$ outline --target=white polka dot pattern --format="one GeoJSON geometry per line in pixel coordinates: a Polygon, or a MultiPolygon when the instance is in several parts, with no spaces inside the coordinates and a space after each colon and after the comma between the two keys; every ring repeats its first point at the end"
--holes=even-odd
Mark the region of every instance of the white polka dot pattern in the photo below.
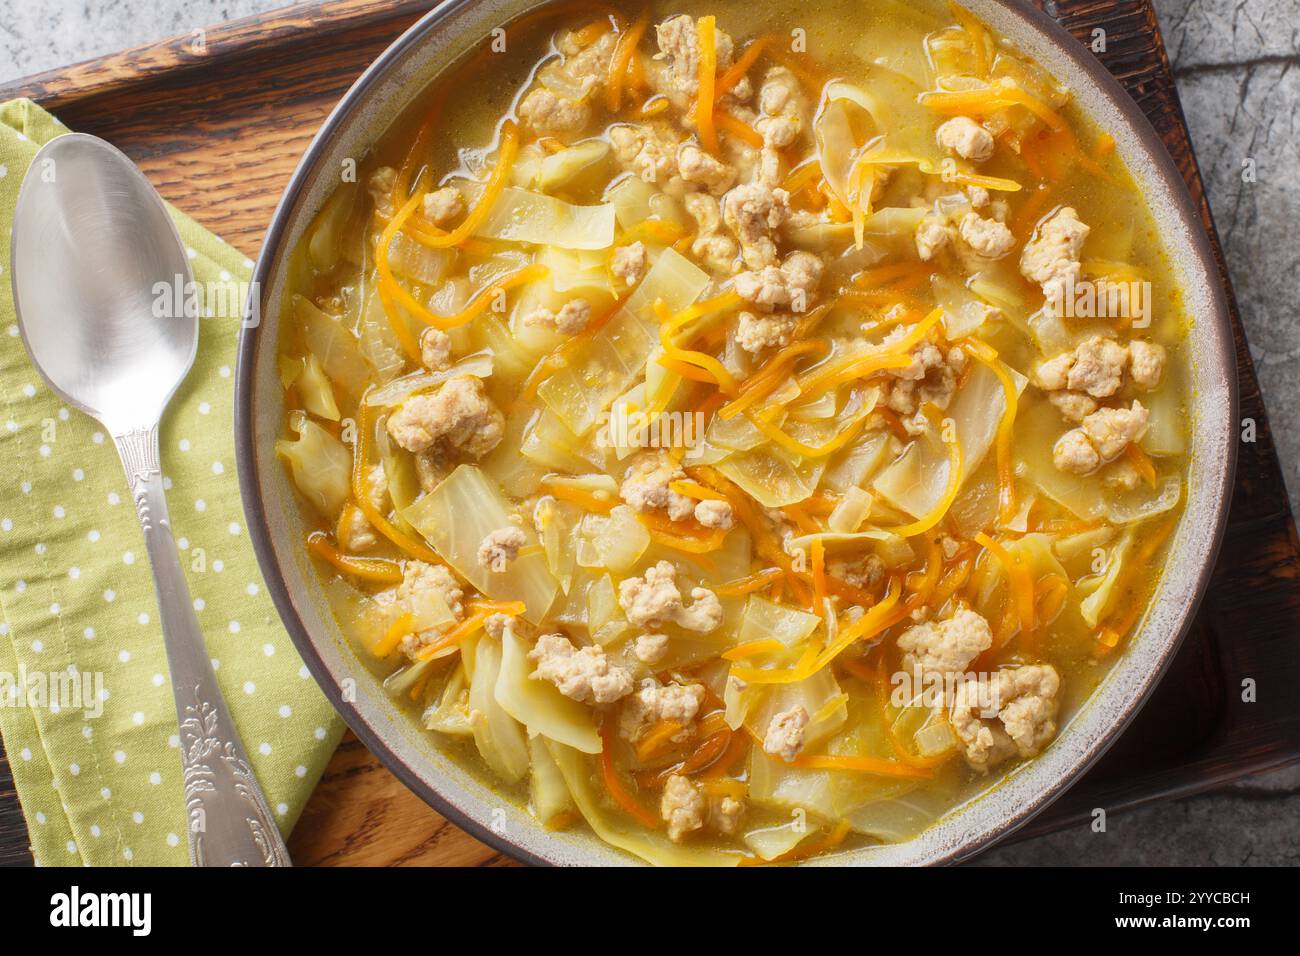
{"type": "MultiPolygon", "coordinates": [[[[188,859],[176,720],[148,564],[116,452],[96,422],[65,407],[42,383],[22,350],[6,276],[0,287],[0,368],[0,449],[7,466],[0,478],[0,672],[63,676],[62,687],[79,689],[22,707],[0,707],[0,726],[38,864],[177,865],[188,859]]],[[[341,732],[341,723],[304,671],[263,587],[246,533],[233,464],[231,390],[239,316],[202,318],[198,359],[172,403],[160,435],[175,536],[218,675],[255,770],[283,829],[292,825],[341,732]]],[[[29,101],[0,104],[0,261],[9,262],[9,227],[20,182],[39,145],[66,129],[29,101]]],[[[247,281],[252,263],[180,214],[174,214],[198,283],[247,281]]],[[[227,301],[241,302],[245,288],[223,289],[227,301]]]]}

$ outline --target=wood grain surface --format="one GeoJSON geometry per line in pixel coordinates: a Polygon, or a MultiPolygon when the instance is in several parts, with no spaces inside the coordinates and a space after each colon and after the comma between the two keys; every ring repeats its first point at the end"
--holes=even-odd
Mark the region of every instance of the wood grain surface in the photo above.
{"type": "MultiPolygon", "coordinates": [[[[165,197],[249,256],[256,256],[269,217],[299,156],[341,94],[380,51],[432,4],[424,0],[337,0],[288,8],[0,87],[0,100],[31,95],[72,128],[106,137],[133,158],[165,197]]],[[[1096,806],[1112,811],[1171,796],[1188,795],[1300,757],[1300,720],[1290,690],[1300,683],[1300,658],[1294,624],[1300,611],[1300,551],[1259,389],[1234,302],[1233,309],[1243,415],[1256,423],[1256,441],[1241,446],[1238,479],[1223,553],[1194,629],[1151,699],[1113,749],[1065,796],[1018,834],[1024,836],[1082,824],[1096,806]],[[1245,677],[1259,681],[1258,703],[1242,704],[1238,688],[1245,677]]],[[[289,841],[298,865],[497,865],[511,862],[445,821],[400,783],[350,734],[345,737],[289,841]]],[[[1185,177],[1222,264],[1222,257],[1150,0],[1039,0],[1041,6],[1083,40],[1098,26],[1107,32],[1107,51],[1100,57],[1150,118],[1185,177]]],[[[0,865],[30,862],[27,837],[6,765],[0,759],[0,865]]]]}

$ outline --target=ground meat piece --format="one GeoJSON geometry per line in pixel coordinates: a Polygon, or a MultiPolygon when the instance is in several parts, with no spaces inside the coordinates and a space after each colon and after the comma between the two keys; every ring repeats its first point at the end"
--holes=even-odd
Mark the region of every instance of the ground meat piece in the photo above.
{"type": "Polygon", "coordinates": [[[627,245],[618,247],[611,256],[610,266],[611,272],[622,280],[627,286],[632,286],[639,282],[646,272],[648,264],[648,254],[645,244],[639,241],[627,245]]]}
{"type": "Polygon", "coordinates": [[[1167,357],[1166,349],[1158,344],[1134,338],[1129,344],[1130,360],[1130,375],[1135,385],[1145,390],[1151,390],[1158,386],[1162,377],[1167,357]]]}
{"type": "Polygon", "coordinates": [[[1058,439],[1053,448],[1053,461],[1057,470],[1080,475],[1090,474],[1100,466],[1101,459],[1097,451],[1081,428],[1075,428],[1066,432],[1058,439]]]}
{"type": "Polygon", "coordinates": [[[1031,374],[1034,382],[1039,388],[1046,390],[1054,390],[1065,389],[1068,384],[1068,375],[1074,361],[1074,353],[1070,351],[1041,362],[1034,367],[1031,374]]]}
{"type": "Polygon", "coordinates": [[[431,370],[438,371],[444,370],[450,366],[452,346],[452,340],[446,332],[436,328],[430,327],[423,332],[420,338],[421,360],[423,365],[431,370]]]}
{"type": "Polygon", "coordinates": [[[378,539],[370,522],[359,508],[351,507],[341,543],[348,551],[355,552],[365,551],[377,544],[378,539]]]}
{"type": "Polygon", "coordinates": [[[910,628],[898,637],[897,646],[903,653],[903,667],[915,673],[961,674],[976,657],[992,645],[992,633],[986,620],[975,611],[961,607],[946,621],[923,623],[910,628]]]}
{"type": "Polygon", "coordinates": [[[632,677],[626,669],[610,663],[603,649],[598,645],[577,648],[561,633],[551,633],[540,636],[527,657],[538,665],[530,676],[534,679],[551,681],[564,696],[588,704],[607,704],[618,700],[631,693],[633,686],[632,677]]]}
{"type": "Polygon", "coordinates": [[[969,212],[960,220],[959,233],[968,246],[982,257],[993,259],[1001,258],[1011,251],[1015,244],[1015,238],[1007,226],[995,220],[982,217],[973,212],[969,212]]]}
{"type": "Polygon", "coordinates": [[[1101,408],[1086,417],[1082,425],[1083,430],[1103,461],[1110,461],[1119,455],[1128,444],[1138,441],[1145,432],[1149,416],[1148,410],[1135,400],[1130,408],[1101,408]]]}
{"type": "Polygon", "coordinates": [[[640,684],[635,694],[626,701],[619,719],[619,733],[623,738],[633,742],[639,739],[646,730],[661,720],[669,720],[681,725],[682,729],[672,739],[685,740],[691,733],[691,724],[697,714],[705,696],[705,687],[701,684],[680,684],[673,682],[663,685],[653,678],[646,678],[640,684]]]}
{"type": "Polygon", "coordinates": [[[581,34],[577,31],[570,31],[561,37],[558,47],[564,58],[560,73],[573,85],[582,89],[587,96],[599,89],[606,80],[618,37],[613,31],[607,31],[584,46],[579,41],[581,34]]]}
{"type": "Polygon", "coordinates": [[[1067,375],[1067,385],[1069,389],[1085,393],[1095,398],[1106,398],[1116,393],[1121,386],[1124,369],[1129,359],[1128,350],[1111,339],[1100,336],[1093,336],[1078,345],[1074,351],[1074,358],[1067,375]]]}
{"type": "Polygon", "coordinates": [[[522,529],[511,526],[494,530],[484,537],[477,551],[477,560],[480,566],[494,573],[504,573],[516,558],[520,549],[528,542],[522,529]]]}
{"type": "Polygon", "coordinates": [[[658,125],[616,125],[609,129],[608,134],[615,157],[622,167],[632,172],[645,182],[657,185],[662,189],[667,189],[679,176],[677,161],[678,142],[676,136],[665,127],[658,125]]]}
{"type": "Polygon", "coordinates": [[[367,190],[371,195],[375,211],[384,218],[390,218],[395,212],[392,200],[392,194],[396,181],[397,171],[393,167],[385,166],[378,168],[372,173],[367,182],[367,190]]]}
{"type": "Polygon", "coordinates": [[[710,800],[708,818],[708,825],[717,832],[727,836],[735,835],[739,830],[745,808],[743,803],[729,796],[722,796],[721,799],[710,800]]]}
{"type": "Polygon", "coordinates": [[[570,300],[563,305],[558,313],[544,307],[537,308],[524,317],[523,324],[531,326],[548,326],[565,335],[576,335],[585,329],[591,317],[591,306],[587,300],[580,298],[570,300]]]}
{"type": "Polygon", "coordinates": [[[810,719],[807,710],[801,705],[797,705],[792,708],[774,715],[768,725],[764,738],[763,749],[767,754],[778,757],[787,762],[793,761],[802,749],[805,741],[805,729],[810,719]]]}
{"type": "Polygon", "coordinates": [[[423,213],[425,218],[438,225],[443,225],[460,216],[465,211],[465,205],[459,190],[451,186],[447,186],[433,191],[425,195],[423,201],[423,213]]]}
{"type": "Polygon", "coordinates": [[[806,110],[798,80],[787,67],[777,66],[768,70],[760,91],[759,104],[764,115],[755,121],[754,128],[763,136],[765,145],[771,149],[780,149],[792,144],[806,125],[806,110]]]}
{"type": "Polygon", "coordinates": [[[722,208],[723,221],[740,242],[742,256],[749,269],[759,269],[777,262],[777,250],[773,235],[789,218],[788,194],[784,189],[774,188],[763,183],[756,182],[738,186],[729,191],[723,199],[722,208]]]}
{"type": "Polygon", "coordinates": [[[1070,207],[1063,207],[1042,224],[1033,238],[1025,245],[1020,262],[1020,270],[1025,277],[1040,284],[1049,301],[1058,299],[1065,294],[1066,288],[1076,283],[1081,272],[1079,257],[1090,228],[1079,219],[1075,210],[1070,207]]]}
{"type": "Polygon", "coordinates": [[[537,87],[528,93],[519,104],[518,113],[521,119],[540,135],[553,137],[563,140],[570,138],[583,131],[591,121],[591,111],[587,103],[559,96],[544,87],[537,87]]]}
{"type": "MultiPolygon", "coordinates": [[[[426,607],[427,591],[440,599],[458,622],[463,616],[463,590],[451,572],[444,565],[435,565],[416,560],[407,560],[403,567],[403,580],[395,589],[376,596],[376,601],[388,594],[392,596],[386,599],[403,612],[420,613],[426,607]]],[[[442,628],[429,628],[404,637],[400,648],[412,658],[425,646],[442,635],[442,628]]]]}
{"type": "MultiPolygon", "coordinates": [[[[902,368],[889,370],[886,384],[885,405],[902,417],[903,424],[910,434],[922,434],[929,422],[921,411],[922,405],[931,404],[942,410],[947,408],[956,390],[958,377],[966,363],[966,354],[954,346],[945,353],[932,343],[923,342],[911,351],[912,364],[902,368]]],[[[882,341],[887,344],[906,334],[907,329],[900,327],[882,341]]]]}
{"type": "Polygon", "coordinates": [[[754,355],[767,348],[788,345],[798,321],[794,315],[781,313],[761,316],[748,312],[741,312],[738,319],[736,341],[740,348],[754,355]]]}
{"type": "Polygon", "coordinates": [[[1097,410],[1099,404],[1089,396],[1080,393],[1065,390],[1048,392],[1047,397],[1049,402],[1058,409],[1067,420],[1078,423],[1082,422],[1086,416],[1097,410]]]}
{"type": "Polygon", "coordinates": [[[693,143],[686,143],[680,149],[677,156],[677,163],[680,176],[684,181],[702,185],[710,192],[716,195],[722,194],[735,182],[736,170],[715,158],[693,143]]]}
{"type": "Polygon", "coordinates": [[[962,158],[975,162],[983,162],[991,158],[995,145],[993,136],[988,130],[968,117],[957,116],[940,125],[936,134],[937,143],[942,148],[962,158]]]}
{"type": "Polygon", "coordinates": [[[879,582],[885,571],[884,563],[877,554],[869,554],[854,560],[839,559],[831,561],[828,566],[829,574],[857,588],[868,588],[879,582]]]}
{"type": "Polygon", "coordinates": [[[1055,720],[1060,682],[1058,673],[1051,665],[1025,665],[996,671],[988,690],[992,696],[991,701],[981,701],[980,685],[973,681],[958,683],[951,712],[952,725],[963,745],[965,758],[972,768],[983,773],[1012,756],[1029,757],[1037,755],[1056,734],[1055,720]],[[996,703],[996,716],[982,716],[983,703],[996,703]]]}
{"type": "Polygon", "coordinates": [[[659,509],[665,510],[672,521],[684,520],[690,516],[695,506],[694,500],[668,488],[671,482],[685,479],[685,475],[666,454],[646,454],[636,460],[629,468],[620,489],[620,496],[635,511],[642,512],[659,509]]]}
{"type": "Polygon", "coordinates": [[[656,664],[666,656],[669,638],[666,634],[640,634],[635,640],[633,653],[637,660],[643,663],[652,665],[656,664]]]}
{"type": "Polygon", "coordinates": [[[947,224],[938,216],[927,214],[918,224],[915,234],[915,240],[918,256],[924,261],[930,261],[948,243],[950,236],[950,230],[947,224]]]}
{"type": "Polygon", "coordinates": [[[965,190],[972,207],[978,209],[988,205],[990,201],[990,194],[983,186],[967,186],[965,190]]]}
{"type": "Polygon", "coordinates": [[[824,266],[818,257],[808,252],[798,251],[789,255],[781,266],[767,266],[761,269],[741,272],[735,278],[735,291],[744,299],[770,311],[780,307],[788,307],[795,312],[805,312],[814,297],[824,272],[824,266]]]}
{"type": "Polygon", "coordinates": [[[661,796],[660,809],[662,818],[668,825],[668,835],[672,841],[679,842],[689,833],[700,829],[704,826],[707,802],[702,790],[688,777],[678,774],[672,774],[667,779],[661,796]]]}
{"type": "Polygon", "coordinates": [[[478,458],[490,451],[500,442],[504,429],[504,416],[486,395],[482,381],[472,376],[459,376],[447,382],[435,392],[418,394],[408,398],[388,420],[387,427],[390,435],[398,445],[412,452],[421,453],[437,445],[447,450],[459,451],[473,458],[478,458]]]}
{"type": "Polygon", "coordinates": [[[670,562],[660,561],[646,570],[643,578],[628,578],[619,583],[619,601],[628,619],[634,626],[648,627],[671,621],[685,629],[704,633],[714,630],[722,621],[722,608],[715,593],[699,586],[691,591],[692,605],[685,608],[682,596],[675,582],[676,570],[670,562]]]}
{"type": "MultiPolygon", "coordinates": [[[[658,79],[660,91],[669,97],[678,108],[682,108],[695,98],[698,92],[699,52],[698,31],[695,19],[686,15],[677,15],[656,26],[656,37],[660,52],[654,59],[664,61],[665,69],[658,79]]],[[[718,70],[722,71],[731,65],[734,52],[734,42],[728,34],[716,29],[714,43],[718,70]]]]}
{"type": "Polygon", "coordinates": [[[687,212],[697,223],[697,233],[691,247],[691,253],[708,268],[716,273],[729,274],[733,271],[738,249],[736,242],[722,231],[722,221],[720,205],[717,199],[709,194],[691,193],[686,196],[684,201],[687,212]]]}
{"type": "Polygon", "coordinates": [[[719,500],[704,500],[696,504],[694,508],[695,519],[702,525],[709,528],[730,529],[734,523],[734,518],[732,508],[728,502],[719,500]]]}

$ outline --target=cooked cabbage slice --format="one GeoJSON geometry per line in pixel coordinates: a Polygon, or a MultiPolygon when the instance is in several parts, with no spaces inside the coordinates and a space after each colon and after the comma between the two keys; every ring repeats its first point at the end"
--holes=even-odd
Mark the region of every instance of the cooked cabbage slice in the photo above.
{"type": "Polygon", "coordinates": [[[538,394],[552,411],[578,436],[585,435],[596,426],[602,413],[640,377],[657,339],[658,324],[654,315],[654,303],[661,298],[671,311],[678,311],[692,304],[709,284],[709,277],[686,258],[666,248],[612,320],[593,337],[583,358],[547,378],[538,389],[538,394]]]}
{"type": "Polygon", "coordinates": [[[572,249],[605,249],[614,242],[615,210],[612,204],[581,206],[569,203],[552,196],[515,187],[506,187],[485,220],[474,233],[479,237],[572,249]]]}
{"type": "Polygon", "coordinates": [[[771,445],[734,455],[715,465],[719,471],[765,507],[776,508],[801,501],[813,494],[826,467],[826,458],[802,459],[775,445],[771,445]]]}
{"type": "Polygon", "coordinates": [[[469,694],[470,724],[476,745],[485,762],[495,772],[508,781],[520,781],[529,771],[529,757],[525,732],[522,726],[502,708],[495,698],[495,690],[501,665],[502,653],[500,646],[491,638],[483,636],[475,644],[475,661],[469,694]]]}
{"type": "Polygon", "coordinates": [[[493,376],[493,357],[484,351],[464,358],[448,368],[440,371],[419,371],[394,380],[367,393],[364,400],[366,405],[372,407],[390,407],[399,405],[414,393],[430,389],[454,378],[466,375],[485,380],[493,376]]]}
{"type": "Polygon", "coordinates": [[[663,832],[647,830],[639,824],[624,817],[620,811],[607,807],[593,780],[589,759],[575,749],[548,741],[548,747],[580,812],[596,836],[613,846],[658,866],[736,866],[744,857],[740,853],[718,849],[702,844],[677,845],[671,842],[663,832]]]}
{"type": "Polygon", "coordinates": [[[794,647],[806,639],[820,624],[821,617],[774,602],[752,594],[747,600],[740,628],[736,638],[736,644],[745,644],[753,641],[774,639],[787,647],[794,647]]]}
{"type": "Polygon", "coordinates": [[[303,338],[309,352],[317,357],[329,378],[354,396],[362,394],[370,379],[371,367],[361,353],[356,337],[342,323],[339,317],[324,312],[303,296],[296,294],[291,298],[293,313],[302,331],[303,338]]]}
{"type": "Polygon", "coordinates": [[[539,624],[555,599],[558,585],[548,568],[531,527],[512,523],[506,501],[498,487],[475,466],[463,464],[433,490],[402,511],[402,515],[455,570],[483,593],[496,600],[520,600],[526,604],[525,619],[539,624]],[[481,543],[491,531],[507,527],[520,527],[526,539],[525,550],[502,572],[492,572],[480,565],[476,557],[481,543]]]}
{"type": "Polygon", "coordinates": [[[306,410],[321,418],[338,422],[340,414],[330,381],[316,355],[308,355],[297,381],[300,396],[306,410]]]}
{"type": "MultiPolygon", "coordinates": [[[[945,413],[954,423],[956,437],[962,452],[961,482],[977,469],[991,446],[1006,406],[1005,397],[998,378],[986,365],[976,363],[945,413]]],[[[947,488],[949,466],[946,448],[930,429],[926,436],[935,439],[914,441],[905,453],[876,478],[871,487],[915,518],[925,515],[938,505],[947,488]]],[[[1028,381],[1013,369],[1004,366],[1016,385],[1018,393],[1022,392],[1028,381]]],[[[1017,446],[1024,443],[1018,435],[1017,446]]]]}
{"type": "Polygon", "coordinates": [[[575,809],[573,801],[563,777],[542,737],[534,736],[529,738],[528,745],[531,763],[531,773],[529,787],[531,811],[544,826],[564,812],[575,809]]]}
{"type": "Polygon", "coordinates": [[[588,710],[579,703],[565,696],[549,681],[533,679],[529,676],[534,668],[528,659],[529,645],[507,625],[502,634],[500,664],[494,692],[496,701],[509,715],[526,727],[530,735],[540,735],[587,753],[599,753],[603,747],[588,710]]]}
{"type": "Polygon", "coordinates": [[[762,827],[746,832],[742,838],[746,845],[765,861],[771,861],[791,851],[814,830],[798,819],[787,823],[762,827]]]}
{"type": "Polygon", "coordinates": [[[589,568],[604,568],[621,575],[629,571],[637,562],[650,544],[650,534],[637,519],[631,508],[625,505],[618,505],[608,515],[588,514],[582,519],[577,542],[577,564],[589,568]]]}
{"type": "Polygon", "coordinates": [[[1091,592],[1079,604],[1080,613],[1090,628],[1096,628],[1099,622],[1105,615],[1116,596],[1115,589],[1136,538],[1136,528],[1130,527],[1110,552],[1105,570],[1101,575],[1079,581],[1078,590],[1091,592]]]}
{"type": "Polygon", "coordinates": [[[605,159],[610,153],[609,143],[599,139],[592,139],[578,143],[547,156],[539,162],[535,180],[536,186],[544,192],[550,192],[562,188],[605,159]]]}
{"type": "Polygon", "coordinates": [[[333,520],[350,494],[351,453],[338,439],[299,411],[290,415],[289,428],[297,433],[297,439],[279,439],[274,446],[276,454],[289,464],[294,482],[301,493],[326,517],[333,520]]]}
{"type": "Polygon", "coordinates": [[[470,684],[464,665],[458,663],[450,676],[445,683],[437,703],[425,710],[422,720],[427,729],[454,736],[473,736],[466,699],[461,699],[470,684]]]}

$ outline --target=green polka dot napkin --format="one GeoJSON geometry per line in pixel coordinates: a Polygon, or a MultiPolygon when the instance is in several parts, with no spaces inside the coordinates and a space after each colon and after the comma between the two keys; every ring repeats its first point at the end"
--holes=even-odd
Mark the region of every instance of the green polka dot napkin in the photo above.
{"type": "MultiPolygon", "coordinates": [[[[0,104],[0,458],[6,465],[0,472],[0,729],[38,863],[52,865],[185,865],[188,855],[176,717],[145,546],[116,451],[96,421],[62,405],[30,364],[17,330],[8,272],[10,228],[21,181],[39,146],[68,129],[29,100],[0,104]]],[[[221,688],[277,821],[287,834],[337,742],[343,726],[302,665],[264,589],[243,522],[233,456],[233,376],[239,317],[202,318],[197,360],[163,420],[160,436],[163,469],[175,538],[221,688]]],[[[179,212],[172,212],[199,284],[248,282],[252,263],[179,212]]]]}

